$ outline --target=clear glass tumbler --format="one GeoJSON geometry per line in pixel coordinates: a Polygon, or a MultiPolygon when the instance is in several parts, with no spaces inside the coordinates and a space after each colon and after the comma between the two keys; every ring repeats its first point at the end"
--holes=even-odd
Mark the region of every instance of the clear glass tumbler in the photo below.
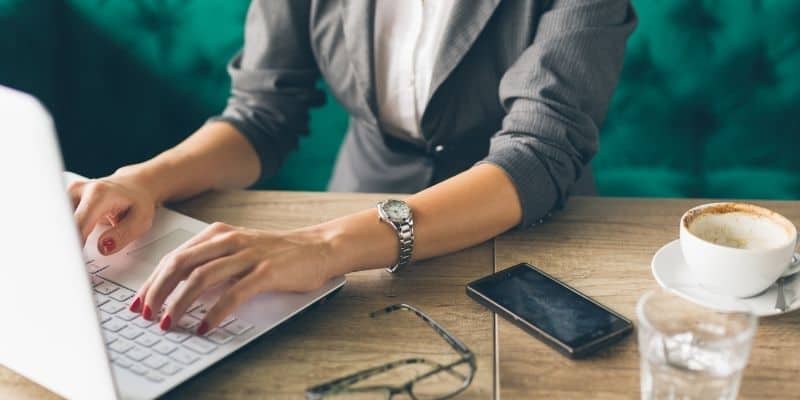
{"type": "Polygon", "coordinates": [[[722,313],[692,303],[659,288],[642,296],[637,304],[638,332],[641,372],[641,399],[735,399],[739,389],[742,372],[747,364],[758,319],[750,313],[722,313]]]}

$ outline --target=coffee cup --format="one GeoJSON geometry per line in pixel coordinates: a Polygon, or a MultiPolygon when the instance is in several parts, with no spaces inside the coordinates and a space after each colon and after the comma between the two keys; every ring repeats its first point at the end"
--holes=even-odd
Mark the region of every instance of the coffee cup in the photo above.
{"type": "Polygon", "coordinates": [[[696,282],[705,289],[716,294],[741,298],[754,296],[766,290],[781,276],[794,273],[800,270],[800,262],[794,256],[798,238],[797,229],[787,218],[766,208],[744,203],[725,202],[700,205],[685,212],[680,221],[680,243],[684,258],[696,282]]]}

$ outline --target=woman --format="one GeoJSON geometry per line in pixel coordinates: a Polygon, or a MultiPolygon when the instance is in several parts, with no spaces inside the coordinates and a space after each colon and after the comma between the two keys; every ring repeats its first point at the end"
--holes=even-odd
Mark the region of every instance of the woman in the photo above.
{"type": "Polygon", "coordinates": [[[626,39],[635,26],[635,16],[627,0],[582,0],[456,1],[452,0],[376,1],[254,0],[247,16],[244,50],[231,61],[232,92],[227,108],[179,145],[146,162],[121,168],[109,177],[70,185],[77,223],[84,241],[97,224],[110,224],[96,242],[101,254],[113,254],[150,229],[156,207],[210,190],[241,189],[275,173],[285,155],[297,145],[298,136],[308,132],[308,109],[324,101],[315,84],[320,75],[350,114],[350,125],[330,182],[331,191],[414,192],[405,202],[391,202],[328,222],[291,231],[268,231],[214,224],[163,259],[130,304],[132,310],[151,320],[181,280],[187,285],[161,316],[161,328],[167,330],[204,291],[222,282],[233,281],[197,329],[204,334],[252,296],[265,291],[309,291],[319,287],[330,278],[354,271],[378,267],[402,268],[409,262],[445,254],[485,241],[513,227],[529,227],[563,204],[568,194],[592,190],[587,165],[597,149],[597,135],[620,70],[626,39]]]}

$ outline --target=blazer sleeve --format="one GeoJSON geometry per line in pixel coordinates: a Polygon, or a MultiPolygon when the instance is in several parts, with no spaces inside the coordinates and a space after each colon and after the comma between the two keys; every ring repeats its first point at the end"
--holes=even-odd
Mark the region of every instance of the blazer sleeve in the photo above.
{"type": "Polygon", "coordinates": [[[499,88],[499,97],[506,113],[500,130],[491,137],[489,153],[482,161],[497,165],[507,173],[516,187],[523,211],[520,227],[525,228],[534,225],[551,211],[564,206],[569,188],[579,179],[583,167],[588,164],[598,149],[598,131],[604,118],[621,70],[626,41],[636,24],[636,17],[628,0],[557,0],[541,15],[533,42],[503,75],[499,88]]]}
{"type": "Polygon", "coordinates": [[[225,121],[236,127],[250,142],[258,154],[261,164],[261,178],[269,177],[275,173],[288,153],[297,147],[299,136],[308,134],[310,117],[309,108],[323,104],[325,100],[324,93],[315,87],[320,75],[310,44],[309,33],[309,1],[297,0],[253,0],[249,8],[245,25],[245,40],[243,48],[228,64],[228,72],[231,78],[231,93],[222,115],[209,119],[213,121],[225,121]]]}

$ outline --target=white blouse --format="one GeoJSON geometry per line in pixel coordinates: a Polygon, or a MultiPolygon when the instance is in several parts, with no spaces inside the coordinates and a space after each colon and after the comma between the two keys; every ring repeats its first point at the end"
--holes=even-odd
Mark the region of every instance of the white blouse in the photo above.
{"type": "Polygon", "coordinates": [[[421,137],[420,121],[429,93],[436,55],[449,18],[450,12],[455,5],[455,0],[378,0],[375,8],[374,53],[374,60],[378,114],[383,126],[397,133],[417,138],[421,137]]]}

